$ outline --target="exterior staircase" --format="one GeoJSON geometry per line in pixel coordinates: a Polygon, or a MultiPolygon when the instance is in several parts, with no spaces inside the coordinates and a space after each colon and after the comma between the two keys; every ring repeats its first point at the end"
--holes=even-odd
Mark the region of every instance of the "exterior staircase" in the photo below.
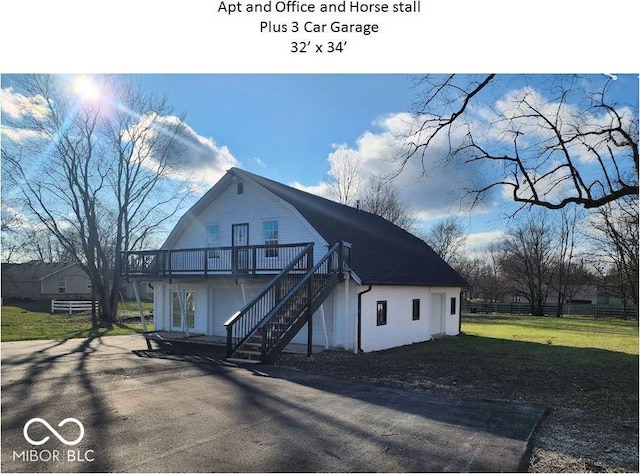
{"type": "MultiPolygon", "coordinates": [[[[309,244],[284,270],[277,275],[263,291],[225,323],[227,330],[227,355],[229,359],[253,362],[272,363],[280,352],[284,349],[306,323],[312,324],[311,317],[342,279],[349,267],[350,243],[338,242],[331,247],[326,255],[315,265],[311,266],[313,262],[313,244],[309,244]]],[[[309,353],[311,346],[309,339],[309,353]]]]}

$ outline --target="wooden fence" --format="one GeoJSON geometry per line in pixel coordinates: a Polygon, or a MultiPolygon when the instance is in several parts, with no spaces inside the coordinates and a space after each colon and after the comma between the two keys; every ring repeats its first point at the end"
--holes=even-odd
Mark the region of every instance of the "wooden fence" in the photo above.
{"type": "MultiPolygon", "coordinates": [[[[577,315],[592,316],[596,318],[610,317],[628,319],[638,319],[638,310],[634,307],[629,307],[625,309],[617,306],[586,304],[567,304],[563,305],[562,312],[563,315],[577,315]]],[[[461,309],[463,313],[483,313],[488,314],[492,313],[505,314],[531,314],[530,306],[526,303],[515,303],[476,302],[464,301],[461,309]]],[[[553,304],[544,305],[544,311],[545,315],[553,315],[557,314],[557,305],[553,304]]]]}
{"type": "Polygon", "coordinates": [[[53,314],[57,311],[61,311],[68,312],[68,314],[72,314],[74,312],[90,312],[92,309],[92,301],[72,300],[51,300],[51,313],[53,314]]]}

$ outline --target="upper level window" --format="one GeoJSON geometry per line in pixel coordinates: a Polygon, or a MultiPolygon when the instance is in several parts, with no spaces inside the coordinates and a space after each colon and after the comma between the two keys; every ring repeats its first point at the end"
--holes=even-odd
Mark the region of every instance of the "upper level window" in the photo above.
{"type": "Polygon", "coordinates": [[[238,182],[237,185],[237,194],[240,195],[244,193],[244,183],[242,182],[238,182]]]}
{"type": "Polygon", "coordinates": [[[64,280],[60,280],[58,283],[58,292],[59,294],[63,294],[66,293],[66,281],[64,280]]]}
{"type": "MultiPolygon", "coordinates": [[[[220,247],[219,236],[219,225],[208,225],[207,228],[207,247],[220,247]]],[[[208,250],[208,258],[219,258],[219,250],[208,250]]]]}
{"type": "Polygon", "coordinates": [[[277,219],[272,221],[267,221],[263,222],[263,235],[266,248],[265,253],[265,257],[276,257],[279,255],[277,246],[278,244],[278,223],[277,219]],[[270,248],[269,246],[275,246],[270,248]]]}

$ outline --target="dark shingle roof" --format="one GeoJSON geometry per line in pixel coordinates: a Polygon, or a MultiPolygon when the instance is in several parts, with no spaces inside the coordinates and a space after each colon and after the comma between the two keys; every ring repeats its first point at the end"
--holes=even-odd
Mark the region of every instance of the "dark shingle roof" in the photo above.
{"type": "Polygon", "coordinates": [[[388,221],[376,215],[344,205],[282,184],[237,168],[232,168],[228,172],[242,178],[252,180],[292,205],[322,236],[330,245],[340,240],[352,243],[352,268],[365,284],[418,285],[463,287],[467,286],[466,281],[431,249],[425,242],[388,221]]]}
{"type": "Polygon", "coordinates": [[[5,278],[17,281],[38,281],[43,279],[63,270],[75,264],[68,262],[47,263],[40,261],[30,261],[32,262],[20,263],[3,263],[1,268],[4,279],[5,278]]]}

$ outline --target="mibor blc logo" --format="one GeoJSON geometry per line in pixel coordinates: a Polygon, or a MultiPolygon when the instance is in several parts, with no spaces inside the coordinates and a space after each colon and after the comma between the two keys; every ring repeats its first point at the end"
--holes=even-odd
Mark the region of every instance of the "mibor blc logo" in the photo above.
{"type": "MultiPolygon", "coordinates": [[[[60,442],[66,446],[75,446],[79,444],[84,437],[85,432],[83,424],[77,418],[65,418],[57,424],[58,429],[68,425],[75,425],[75,428],[65,428],[63,432],[69,437],[73,436],[77,431],[77,438],[67,439],[46,420],[42,418],[37,417],[31,419],[26,422],[23,428],[23,435],[26,441],[33,446],[41,446],[50,441],[54,441],[51,436],[47,435],[42,437],[42,429],[36,430],[32,425],[40,425],[44,427],[60,442]]],[[[13,451],[13,460],[27,462],[90,462],[94,461],[94,450],[66,449],[30,449],[21,451],[13,451]]]]}
{"type": "Polygon", "coordinates": [[[35,423],[39,423],[43,425],[56,437],[64,444],[68,446],[74,446],[81,442],[84,436],[84,427],[80,421],[74,418],[67,418],[58,423],[58,427],[62,427],[68,423],[75,423],[79,428],[80,432],[78,437],[74,440],[68,441],[45,420],[41,418],[32,418],[24,425],[23,434],[26,440],[31,444],[37,446],[45,444],[50,438],[49,436],[45,436],[42,440],[36,441],[30,437],[28,431],[30,426],[35,423]]]}

